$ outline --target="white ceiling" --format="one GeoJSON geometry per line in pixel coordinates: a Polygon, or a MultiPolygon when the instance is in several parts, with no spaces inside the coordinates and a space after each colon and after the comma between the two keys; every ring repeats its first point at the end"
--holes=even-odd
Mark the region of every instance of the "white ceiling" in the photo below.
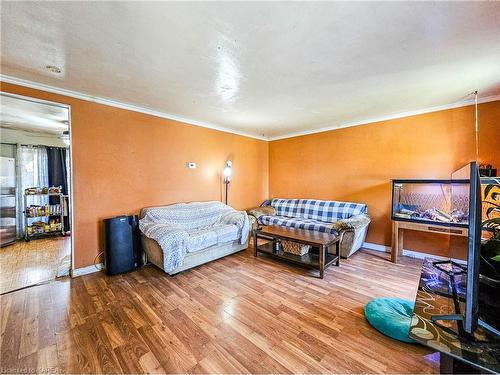
{"type": "Polygon", "coordinates": [[[273,137],[328,127],[332,128],[394,114],[454,103],[465,99],[468,93],[478,89],[482,98],[500,95],[500,2],[205,2],[2,2],[1,27],[2,74],[151,109],[159,112],[258,136],[273,137]],[[59,75],[46,71],[45,65],[56,65],[63,70],[59,75]]]}
{"type": "Polygon", "coordinates": [[[68,130],[69,111],[65,107],[32,101],[4,95],[0,95],[0,127],[3,128],[26,131],[32,133],[48,134],[61,136],[63,132],[68,130]]]}

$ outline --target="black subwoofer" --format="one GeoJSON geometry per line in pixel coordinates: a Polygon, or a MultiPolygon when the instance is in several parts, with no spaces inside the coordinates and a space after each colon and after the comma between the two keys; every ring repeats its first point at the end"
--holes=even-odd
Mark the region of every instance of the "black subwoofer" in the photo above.
{"type": "Polygon", "coordinates": [[[120,216],[104,220],[105,232],[105,265],[107,274],[111,275],[133,271],[142,265],[142,252],[139,229],[138,216],[120,216]]]}

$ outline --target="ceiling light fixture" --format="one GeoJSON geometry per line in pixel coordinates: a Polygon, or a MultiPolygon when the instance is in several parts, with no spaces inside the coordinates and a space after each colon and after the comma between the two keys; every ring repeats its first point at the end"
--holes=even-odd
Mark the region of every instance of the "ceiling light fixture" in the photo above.
{"type": "Polygon", "coordinates": [[[46,65],[45,68],[51,72],[53,73],[60,74],[62,72],[61,68],[58,67],[53,65],[46,65]]]}

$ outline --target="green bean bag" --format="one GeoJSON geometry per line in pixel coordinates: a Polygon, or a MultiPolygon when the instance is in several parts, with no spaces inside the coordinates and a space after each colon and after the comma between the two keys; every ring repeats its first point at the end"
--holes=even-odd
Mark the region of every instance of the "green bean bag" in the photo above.
{"type": "Polygon", "coordinates": [[[376,329],[385,335],[397,340],[409,343],[417,343],[408,336],[411,321],[413,313],[414,302],[398,298],[377,298],[370,301],[365,307],[365,316],[369,323],[376,329]]]}

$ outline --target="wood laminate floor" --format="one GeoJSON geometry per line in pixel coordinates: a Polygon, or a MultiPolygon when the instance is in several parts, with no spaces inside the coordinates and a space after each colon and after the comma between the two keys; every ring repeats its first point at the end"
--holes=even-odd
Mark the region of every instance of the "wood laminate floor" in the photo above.
{"type": "Polygon", "coordinates": [[[342,262],[340,268],[332,267],[327,269],[323,280],[314,277],[314,272],[281,263],[263,256],[255,259],[250,249],[171,277],[151,265],[129,274],[110,277],[101,272],[73,279],[69,278],[1,296],[1,366],[3,372],[16,372],[32,370],[71,373],[139,373],[146,372],[193,373],[432,373],[438,370],[437,364],[428,358],[429,350],[421,346],[402,343],[385,337],[369,326],[363,314],[365,304],[373,297],[386,296],[414,298],[419,275],[420,261],[402,257],[401,263],[393,264],[388,261],[388,255],[362,250],[342,262]]]}
{"type": "Polygon", "coordinates": [[[44,238],[28,241],[20,240],[13,244],[0,248],[0,268],[1,272],[0,285],[0,294],[4,293],[54,279],[58,276],[67,275],[71,265],[71,241],[70,237],[53,237],[51,238],[44,238]]]}

